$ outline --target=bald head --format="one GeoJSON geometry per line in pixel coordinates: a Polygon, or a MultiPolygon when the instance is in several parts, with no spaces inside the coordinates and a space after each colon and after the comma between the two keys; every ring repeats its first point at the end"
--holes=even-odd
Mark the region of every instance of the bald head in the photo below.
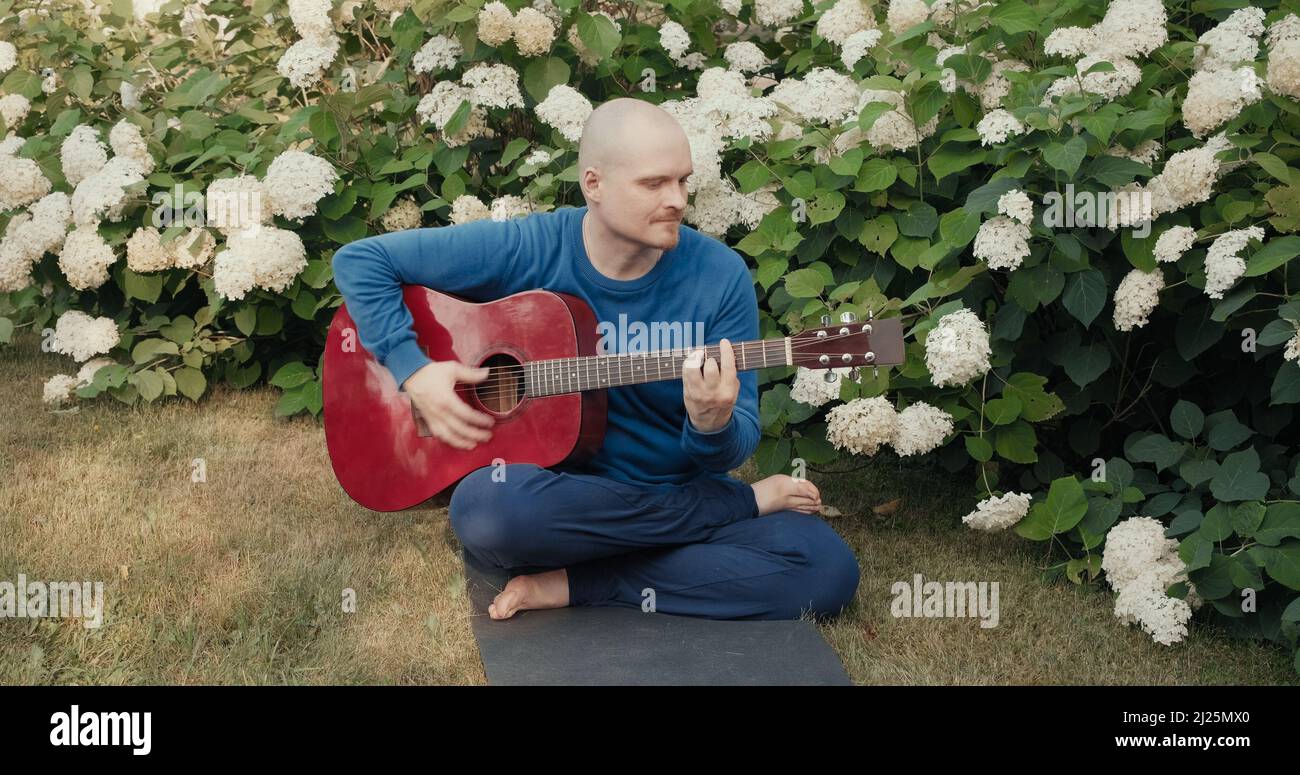
{"type": "Polygon", "coordinates": [[[615,174],[629,162],[647,153],[671,144],[681,143],[690,149],[685,133],[674,117],[657,105],[633,98],[616,98],[605,102],[591,112],[584,124],[579,147],[579,175],[589,167],[596,167],[603,176],[615,174]]]}

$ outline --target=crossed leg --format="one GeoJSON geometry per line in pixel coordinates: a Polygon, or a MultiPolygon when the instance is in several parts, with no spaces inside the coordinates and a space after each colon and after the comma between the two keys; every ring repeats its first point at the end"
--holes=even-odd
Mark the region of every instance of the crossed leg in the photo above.
{"type": "Polygon", "coordinates": [[[858,563],[851,550],[828,524],[809,514],[818,502],[811,484],[781,476],[752,486],[729,477],[703,477],[685,485],[634,485],[592,475],[556,472],[530,464],[510,464],[499,469],[481,468],[465,478],[451,495],[451,524],[465,548],[480,560],[502,568],[539,567],[555,569],[513,578],[489,611],[494,618],[507,618],[518,610],[576,605],[611,605],[722,619],[796,619],[803,613],[832,616],[853,598],[859,579],[858,563]]]}

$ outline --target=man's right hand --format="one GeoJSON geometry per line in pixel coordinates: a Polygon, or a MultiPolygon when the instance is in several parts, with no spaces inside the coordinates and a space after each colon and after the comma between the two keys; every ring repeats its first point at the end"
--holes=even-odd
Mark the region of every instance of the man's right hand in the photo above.
{"type": "Polygon", "coordinates": [[[474,409],[457,395],[456,383],[479,383],[488,377],[490,371],[487,367],[473,368],[455,361],[431,362],[412,373],[404,382],[402,386],[434,436],[448,444],[463,449],[472,449],[480,442],[486,442],[492,437],[489,429],[496,423],[492,416],[474,409]]]}

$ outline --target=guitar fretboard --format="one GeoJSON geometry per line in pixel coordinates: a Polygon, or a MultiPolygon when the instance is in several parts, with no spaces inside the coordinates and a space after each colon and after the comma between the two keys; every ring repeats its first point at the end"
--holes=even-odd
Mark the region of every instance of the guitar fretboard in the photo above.
{"type": "MultiPolygon", "coordinates": [[[[670,350],[636,354],[602,355],[524,362],[525,395],[537,397],[681,378],[683,365],[693,350],[670,350]]],[[[769,367],[793,365],[791,339],[787,338],[733,343],[737,371],[745,371],[769,367]]],[[[707,358],[722,360],[719,345],[704,346],[707,358]]]]}

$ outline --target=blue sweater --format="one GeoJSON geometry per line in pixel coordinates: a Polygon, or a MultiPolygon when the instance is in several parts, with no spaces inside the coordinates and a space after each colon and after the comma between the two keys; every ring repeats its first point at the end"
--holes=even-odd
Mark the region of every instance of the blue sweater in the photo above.
{"type": "MultiPolygon", "coordinates": [[[[586,253],[581,228],[585,207],[567,207],[503,221],[485,219],[452,226],[414,229],[364,238],[341,247],[333,257],[334,279],[357,326],[360,343],[392,373],[398,385],[431,360],[416,343],[412,317],[402,300],[401,284],[416,284],[482,302],[537,288],[571,293],[585,300],[594,310],[605,354],[715,345],[724,337],[733,343],[758,339],[758,308],[752,278],[742,256],[718,240],[681,224],[678,246],[665,252],[646,275],[626,282],[605,277],[593,266],[586,253]],[[647,332],[679,331],[678,340],[647,332]]],[[[748,459],[759,443],[757,372],[741,371],[739,395],[728,425],[710,434],[696,430],[685,411],[681,379],[608,388],[608,425],[602,447],[586,465],[564,469],[597,474],[632,483],[683,483],[701,475],[722,476],[748,459]]]]}

